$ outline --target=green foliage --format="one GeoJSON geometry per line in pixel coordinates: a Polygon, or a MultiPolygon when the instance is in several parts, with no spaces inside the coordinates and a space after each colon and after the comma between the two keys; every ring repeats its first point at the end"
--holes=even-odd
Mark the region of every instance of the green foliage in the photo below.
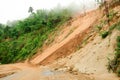
{"type": "Polygon", "coordinates": [[[114,25],[110,26],[109,31],[111,31],[115,29],[116,28],[116,24],[112,24],[114,25]]]}
{"type": "MultiPolygon", "coordinates": [[[[113,32],[111,31],[115,29],[115,28],[119,30],[120,30],[120,22],[118,22],[116,23],[111,26],[110,26],[108,31],[104,31],[106,30],[100,32],[100,36],[104,39],[105,38],[110,34],[113,32]]],[[[99,31],[103,28],[102,27],[107,23],[103,22],[101,24],[96,26],[99,31]]]]}
{"type": "Polygon", "coordinates": [[[102,28],[102,26],[101,25],[96,25],[96,27],[98,30],[99,32],[102,28]]]}
{"type": "Polygon", "coordinates": [[[99,32],[102,28],[103,28],[106,23],[106,21],[105,20],[101,20],[100,23],[95,26],[99,32]]]}
{"type": "Polygon", "coordinates": [[[108,18],[110,21],[119,13],[117,12],[114,11],[114,10],[110,10],[112,11],[109,11],[108,18]]]}
{"type": "Polygon", "coordinates": [[[116,24],[116,27],[119,31],[120,29],[120,21],[116,24]]]}
{"type": "MultiPolygon", "coordinates": [[[[110,65],[107,67],[111,67],[109,68],[114,72],[116,72],[119,77],[120,75],[120,36],[118,36],[116,40],[117,44],[116,43],[115,56],[113,60],[110,60],[110,65]]],[[[118,27],[120,26],[120,22],[119,22],[115,24],[114,23],[113,28],[115,28],[120,29],[118,27]]]]}
{"type": "Polygon", "coordinates": [[[107,37],[109,35],[109,31],[101,31],[100,34],[103,39],[107,37]]]}
{"type": "Polygon", "coordinates": [[[57,27],[65,22],[70,19],[71,15],[71,11],[67,9],[59,9],[57,12],[56,9],[54,9],[50,11],[44,10],[37,10],[37,12],[35,13],[29,14],[31,15],[27,18],[23,20],[19,20],[12,23],[11,21],[11,26],[7,25],[5,26],[1,24],[0,25],[0,63],[4,64],[7,63],[12,63],[25,60],[26,58],[30,58],[31,57],[37,52],[38,48],[40,48],[42,47],[45,40],[48,39],[49,34],[54,31],[57,27]]]}
{"type": "Polygon", "coordinates": [[[117,73],[120,78],[120,71],[119,69],[117,73]]]}

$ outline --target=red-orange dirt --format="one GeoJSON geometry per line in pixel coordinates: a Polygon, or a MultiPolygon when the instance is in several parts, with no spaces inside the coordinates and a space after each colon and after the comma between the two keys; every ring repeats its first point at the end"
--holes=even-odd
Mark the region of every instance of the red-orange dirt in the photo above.
{"type": "MultiPolygon", "coordinates": [[[[41,65],[47,64],[51,62],[52,62],[58,58],[60,58],[60,57],[68,55],[74,51],[79,44],[80,46],[81,41],[83,38],[86,33],[87,35],[87,33],[90,29],[93,24],[97,21],[97,19],[101,17],[99,10],[95,10],[93,11],[92,11],[85,15],[84,17],[79,18],[77,19],[79,20],[73,21],[71,25],[66,26],[64,27],[78,26],[72,33],[67,36],[69,37],[67,37],[62,41],[58,43],[54,44],[54,45],[47,49],[41,54],[37,56],[37,57],[32,60],[31,59],[31,63],[36,64],[43,64],[41,65]]],[[[59,36],[63,36],[66,34],[63,34],[59,36]]]]}
{"type": "MultiPolygon", "coordinates": [[[[95,36],[97,37],[92,43],[87,45],[85,48],[83,48],[81,52],[78,52],[77,53],[70,56],[68,60],[66,56],[70,55],[70,54],[75,52],[77,47],[79,46],[85,37],[87,35],[88,35],[94,25],[95,24],[99,21],[102,16],[102,12],[99,10],[94,10],[87,13],[85,14],[87,15],[78,16],[75,18],[74,18],[65,25],[62,26],[63,29],[60,30],[58,35],[54,37],[56,38],[55,39],[50,46],[43,50],[43,53],[37,53],[37,56],[36,56],[32,59],[29,61],[24,62],[26,63],[20,63],[12,64],[0,65],[0,77],[4,77],[2,78],[0,78],[0,80],[120,80],[113,74],[107,74],[109,73],[103,74],[99,74],[85,73],[84,74],[80,72],[79,71],[83,70],[84,73],[84,71],[83,69],[79,68],[79,70],[74,69],[70,64],[70,63],[73,64],[75,63],[75,67],[79,67],[78,66],[83,64],[83,66],[83,67],[87,65],[87,64],[91,66],[94,67],[95,65],[94,63],[86,63],[88,62],[86,61],[91,62],[91,60],[96,60],[96,56],[100,55],[98,54],[94,56],[93,57],[94,58],[88,61],[89,58],[93,58],[90,56],[88,56],[86,55],[90,55],[88,53],[92,54],[92,52],[89,46],[90,45],[92,46],[100,40],[102,41],[99,37],[95,35],[93,36],[92,34],[93,38],[91,39],[94,39],[94,37],[95,36]],[[79,56],[81,55],[81,59],[79,59],[79,56]],[[88,57],[85,58],[84,54],[88,57]],[[84,52],[88,50],[89,52],[84,52]],[[61,64],[59,63],[60,61],[61,63],[61,64]],[[77,62],[78,62],[80,63],[78,64],[77,62]],[[81,54],[79,53],[83,53],[81,54]],[[82,57],[83,55],[84,57],[82,57]],[[76,60],[80,60],[78,61],[76,60]],[[82,64],[80,64],[81,62],[82,64]],[[84,64],[85,62],[86,64],[84,64]],[[94,64],[94,66],[92,65],[94,64]],[[52,64],[49,64],[50,63],[52,64]],[[8,75],[10,76],[7,76],[8,75]]],[[[99,45],[98,45],[97,49],[98,51],[101,46],[101,44],[103,44],[109,39],[105,39],[104,42],[99,45]]],[[[89,67],[86,69],[92,69],[91,67],[89,68],[89,67]]],[[[112,38],[116,37],[117,36],[113,36],[112,38]]],[[[96,47],[92,47],[93,49],[96,47]]],[[[101,56],[100,59],[102,59],[101,56]]],[[[105,69],[104,67],[103,71],[105,69]]],[[[120,8],[119,6],[118,8],[120,8]]],[[[99,66],[98,64],[97,66],[99,66]]],[[[103,47],[104,49],[104,46],[103,47]]],[[[105,47],[106,49],[106,46],[105,47]]],[[[107,53],[107,50],[106,51],[107,53]]]]}

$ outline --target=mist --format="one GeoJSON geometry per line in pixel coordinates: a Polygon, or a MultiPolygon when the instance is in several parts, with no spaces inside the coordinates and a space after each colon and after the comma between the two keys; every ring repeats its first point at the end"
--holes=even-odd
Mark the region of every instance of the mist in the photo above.
{"type": "Polygon", "coordinates": [[[80,12],[91,10],[96,8],[97,6],[97,4],[95,0],[0,0],[0,11],[1,9],[0,16],[0,23],[6,24],[6,23],[14,20],[23,19],[29,16],[28,10],[30,6],[33,7],[34,11],[34,12],[39,9],[47,9],[49,10],[58,6],[63,7],[69,7],[69,8],[73,10],[71,11],[82,13],[80,12]]]}

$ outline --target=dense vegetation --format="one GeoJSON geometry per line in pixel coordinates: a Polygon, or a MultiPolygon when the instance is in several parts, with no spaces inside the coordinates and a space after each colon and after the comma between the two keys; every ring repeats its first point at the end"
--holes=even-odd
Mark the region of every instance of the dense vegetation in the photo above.
{"type": "Polygon", "coordinates": [[[35,12],[31,12],[30,16],[27,18],[23,20],[14,21],[10,23],[7,25],[0,24],[0,63],[3,64],[8,63],[12,63],[24,60],[27,58],[29,58],[36,53],[37,49],[41,47],[43,47],[42,46],[44,42],[48,37],[48,36],[51,32],[55,31],[55,30],[59,25],[63,24],[63,23],[71,18],[71,12],[70,10],[66,8],[62,9],[59,8],[59,9],[56,8],[49,11],[47,10],[38,10],[35,12]]]}

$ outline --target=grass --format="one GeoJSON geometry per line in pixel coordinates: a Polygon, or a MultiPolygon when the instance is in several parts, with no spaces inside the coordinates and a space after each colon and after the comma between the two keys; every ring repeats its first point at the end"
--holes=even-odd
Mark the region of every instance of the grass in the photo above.
{"type": "Polygon", "coordinates": [[[103,40],[105,38],[109,35],[109,31],[104,31],[106,30],[102,31],[101,30],[100,34],[103,40]]]}
{"type": "Polygon", "coordinates": [[[115,23],[111,26],[110,26],[108,30],[106,30],[100,31],[104,25],[102,26],[96,26],[98,29],[100,33],[100,35],[103,39],[107,37],[108,35],[112,33],[112,32],[115,28],[119,30],[120,30],[120,25],[119,27],[120,23],[120,22],[116,22],[118,23],[115,23]]]}
{"type": "Polygon", "coordinates": [[[110,9],[108,18],[111,22],[115,16],[116,18],[116,15],[119,13],[114,11],[115,10],[111,10],[110,9]]]}
{"type": "MultiPolygon", "coordinates": [[[[109,62],[108,69],[113,71],[114,72],[120,77],[120,36],[118,36],[116,40],[117,44],[116,42],[115,55],[113,60],[109,60],[109,62]]],[[[112,25],[111,29],[109,30],[113,30],[115,28],[119,30],[120,26],[120,22],[117,23],[112,25]]]]}

